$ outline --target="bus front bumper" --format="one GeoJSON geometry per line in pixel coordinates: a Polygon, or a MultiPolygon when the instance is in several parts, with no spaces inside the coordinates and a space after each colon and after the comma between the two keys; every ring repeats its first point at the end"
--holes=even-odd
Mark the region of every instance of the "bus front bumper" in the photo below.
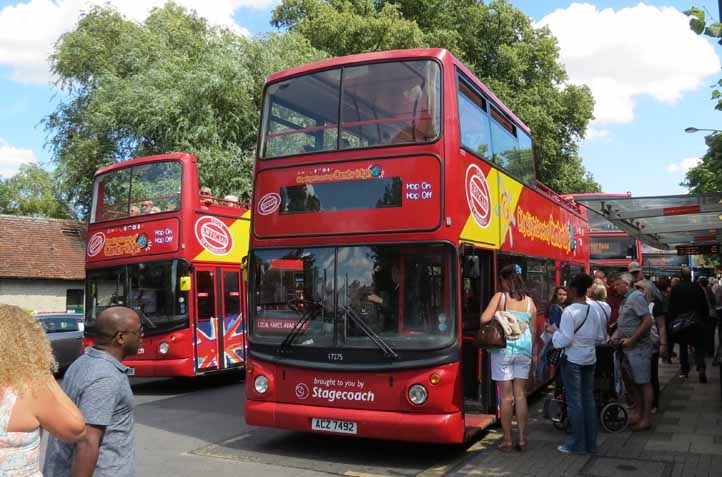
{"type": "Polygon", "coordinates": [[[122,363],[132,369],[131,373],[135,377],[195,377],[194,362],[193,358],[180,358],[178,359],[154,359],[138,360],[126,359],[122,363]]]}
{"type": "Polygon", "coordinates": [[[460,443],[464,441],[465,424],[461,412],[446,414],[425,414],[310,406],[250,400],[245,401],[245,419],[248,424],[257,426],[274,427],[304,432],[326,432],[312,430],[311,423],[313,418],[347,421],[357,422],[357,431],[356,436],[360,437],[406,441],[449,443],[460,443]]]}

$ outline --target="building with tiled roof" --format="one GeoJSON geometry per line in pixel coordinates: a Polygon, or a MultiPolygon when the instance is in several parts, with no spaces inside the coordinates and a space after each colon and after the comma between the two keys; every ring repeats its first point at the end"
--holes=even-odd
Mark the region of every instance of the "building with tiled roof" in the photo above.
{"type": "Polygon", "coordinates": [[[0,215],[0,303],[14,304],[35,312],[82,310],[85,273],[85,243],[87,235],[87,227],[85,223],[68,220],[0,215]]]}

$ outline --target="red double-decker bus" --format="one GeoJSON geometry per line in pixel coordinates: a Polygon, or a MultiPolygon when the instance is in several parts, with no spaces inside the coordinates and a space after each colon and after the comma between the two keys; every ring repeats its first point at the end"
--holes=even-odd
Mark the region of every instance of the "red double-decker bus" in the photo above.
{"type": "MultiPolygon", "coordinates": [[[[591,269],[604,271],[606,275],[626,271],[629,263],[635,261],[643,265],[642,243],[619,229],[602,216],[594,212],[588,210],[586,211],[589,228],[590,254],[590,263],[591,269]]],[[[602,199],[606,197],[629,197],[629,194],[598,193],[589,193],[587,194],[572,194],[563,197],[574,199],[580,198],[595,199],[602,199]]]]}
{"type": "MultiPolygon", "coordinates": [[[[252,425],[388,439],[457,443],[495,420],[497,404],[486,352],[473,346],[481,312],[496,289],[496,270],[507,264],[517,264],[541,312],[548,296],[562,277],[588,267],[586,224],[579,210],[535,181],[530,130],[449,52],[438,48],[363,54],[323,61],[272,75],[265,86],[255,174],[249,277],[249,352],[245,418],[252,425]]],[[[545,372],[531,372],[531,390],[547,379],[545,372]]]]}
{"type": "Polygon", "coordinates": [[[144,330],[140,352],[124,361],[138,376],[193,376],[244,367],[246,342],[245,287],[240,263],[247,253],[250,212],[237,201],[217,198],[200,193],[196,157],[185,152],[133,159],[100,169],[95,176],[89,224],[86,264],[86,342],[92,343],[96,316],[106,308],[115,305],[129,306],[139,313],[144,330]]]}

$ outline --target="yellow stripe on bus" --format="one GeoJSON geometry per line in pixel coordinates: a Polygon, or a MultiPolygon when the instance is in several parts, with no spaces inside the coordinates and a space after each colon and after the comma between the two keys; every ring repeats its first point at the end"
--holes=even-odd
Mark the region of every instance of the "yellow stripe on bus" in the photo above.
{"type": "Polygon", "coordinates": [[[222,256],[216,255],[205,249],[193,259],[197,261],[216,262],[236,262],[240,263],[242,258],[248,254],[249,246],[249,241],[250,221],[246,217],[250,218],[250,211],[243,215],[244,219],[237,219],[229,228],[233,237],[233,248],[229,254],[222,256]]]}

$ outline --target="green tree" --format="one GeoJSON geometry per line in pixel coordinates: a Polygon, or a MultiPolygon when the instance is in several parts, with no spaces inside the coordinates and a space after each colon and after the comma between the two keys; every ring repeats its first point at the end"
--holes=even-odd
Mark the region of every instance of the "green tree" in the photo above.
{"type": "Polygon", "coordinates": [[[127,20],[111,7],[94,7],[81,17],[76,29],[58,39],[50,64],[65,98],[44,121],[61,191],[82,214],[87,214],[94,171],[103,166],[139,156],[185,150],[198,156],[201,183],[212,187],[215,195],[232,194],[249,197],[262,85],[266,76],[272,72],[323,58],[324,54],[312,48],[304,37],[296,33],[276,34],[250,40],[224,28],[210,26],[204,19],[170,2],[153,11],[143,24],[127,20]]]}
{"type": "Polygon", "coordinates": [[[534,28],[529,17],[505,0],[496,0],[486,3],[470,0],[286,0],[274,10],[272,25],[304,35],[312,46],[334,56],[398,48],[443,47],[451,51],[533,130],[535,139],[535,159],[538,179],[561,193],[600,191],[600,187],[583,167],[578,151],[578,141],[584,137],[588,123],[593,117],[593,98],[588,87],[567,84],[566,72],[559,62],[559,50],[556,40],[547,28],[534,28]]]}
{"type": "MultiPolygon", "coordinates": [[[[699,193],[704,192],[717,192],[722,191],[722,135],[715,133],[705,138],[708,149],[707,153],[703,156],[702,161],[699,165],[688,170],[685,180],[680,184],[689,188],[691,192],[699,193]]],[[[708,22],[704,10],[697,8],[692,8],[684,13],[690,17],[690,27],[695,33],[713,38],[722,44],[722,24],[716,21],[708,22]]],[[[711,98],[715,103],[715,109],[722,111],[722,80],[721,78],[713,89],[711,98]]]]}
{"type": "Polygon", "coordinates": [[[71,210],[65,205],[65,201],[58,190],[51,174],[35,163],[22,164],[18,173],[6,179],[0,178],[0,213],[10,215],[61,218],[71,218],[73,214],[71,210]]]}

